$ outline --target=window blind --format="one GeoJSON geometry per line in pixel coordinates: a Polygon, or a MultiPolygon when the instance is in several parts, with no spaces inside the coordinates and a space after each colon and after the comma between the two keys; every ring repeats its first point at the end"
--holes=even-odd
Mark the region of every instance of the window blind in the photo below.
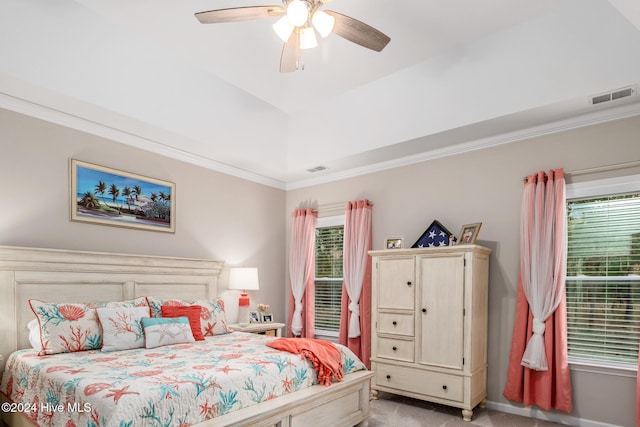
{"type": "Polygon", "coordinates": [[[340,324],[343,265],[343,238],[344,226],[320,227],[316,228],[315,267],[315,320],[314,324],[317,331],[328,331],[338,333],[340,324]]]}
{"type": "Polygon", "coordinates": [[[568,248],[566,285],[569,357],[577,359],[584,359],[622,364],[637,364],[640,333],[640,193],[634,193],[572,200],[567,201],[568,248]]]}

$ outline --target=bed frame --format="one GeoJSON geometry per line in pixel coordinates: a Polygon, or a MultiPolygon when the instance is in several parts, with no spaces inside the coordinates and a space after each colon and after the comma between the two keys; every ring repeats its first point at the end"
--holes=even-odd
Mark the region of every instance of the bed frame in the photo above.
{"type": "MultiPolygon", "coordinates": [[[[119,301],[147,295],[162,298],[178,298],[209,299],[217,296],[217,282],[224,263],[220,261],[199,259],[90,252],[35,248],[0,246],[0,353],[3,357],[0,367],[3,371],[6,358],[15,350],[29,347],[27,324],[34,316],[27,302],[32,298],[53,302],[119,301]]],[[[344,380],[329,387],[318,385],[210,420],[197,425],[202,427],[219,426],[266,426],[291,427],[315,425],[338,425],[343,426],[366,425],[369,411],[369,399],[371,372],[361,371],[347,375],[344,380]]],[[[13,427],[33,425],[20,414],[0,412],[0,419],[13,427]]]]}

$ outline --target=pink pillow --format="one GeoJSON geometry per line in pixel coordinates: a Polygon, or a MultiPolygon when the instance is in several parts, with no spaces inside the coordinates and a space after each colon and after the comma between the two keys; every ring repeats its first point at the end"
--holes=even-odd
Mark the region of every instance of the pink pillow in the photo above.
{"type": "Polygon", "coordinates": [[[186,306],[177,306],[163,305],[161,307],[162,317],[167,318],[187,317],[195,340],[203,340],[205,339],[201,329],[201,322],[200,318],[202,310],[202,307],[198,305],[186,306]]]}

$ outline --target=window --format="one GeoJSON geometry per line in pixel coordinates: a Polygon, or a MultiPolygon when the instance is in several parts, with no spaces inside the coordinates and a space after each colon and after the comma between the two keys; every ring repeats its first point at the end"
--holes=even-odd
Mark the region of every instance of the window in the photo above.
{"type": "Polygon", "coordinates": [[[335,217],[318,218],[316,228],[315,261],[315,320],[314,324],[317,335],[334,336],[338,335],[340,323],[343,267],[343,249],[344,215],[335,217]]]}
{"type": "Polygon", "coordinates": [[[637,366],[640,334],[640,176],[623,179],[613,179],[567,186],[567,211],[568,241],[567,274],[566,281],[569,359],[574,362],[586,361],[600,365],[625,366],[637,366]]]}

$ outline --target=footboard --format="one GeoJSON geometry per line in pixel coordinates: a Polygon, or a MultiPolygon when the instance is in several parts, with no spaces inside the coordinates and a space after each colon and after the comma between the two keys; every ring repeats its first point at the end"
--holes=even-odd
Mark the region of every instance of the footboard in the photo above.
{"type": "Polygon", "coordinates": [[[330,386],[317,385],[247,408],[198,424],[199,427],[240,426],[271,427],[307,427],[316,425],[329,426],[355,426],[367,420],[369,413],[370,378],[374,375],[369,371],[358,371],[345,376],[342,382],[334,383],[330,386]]]}

